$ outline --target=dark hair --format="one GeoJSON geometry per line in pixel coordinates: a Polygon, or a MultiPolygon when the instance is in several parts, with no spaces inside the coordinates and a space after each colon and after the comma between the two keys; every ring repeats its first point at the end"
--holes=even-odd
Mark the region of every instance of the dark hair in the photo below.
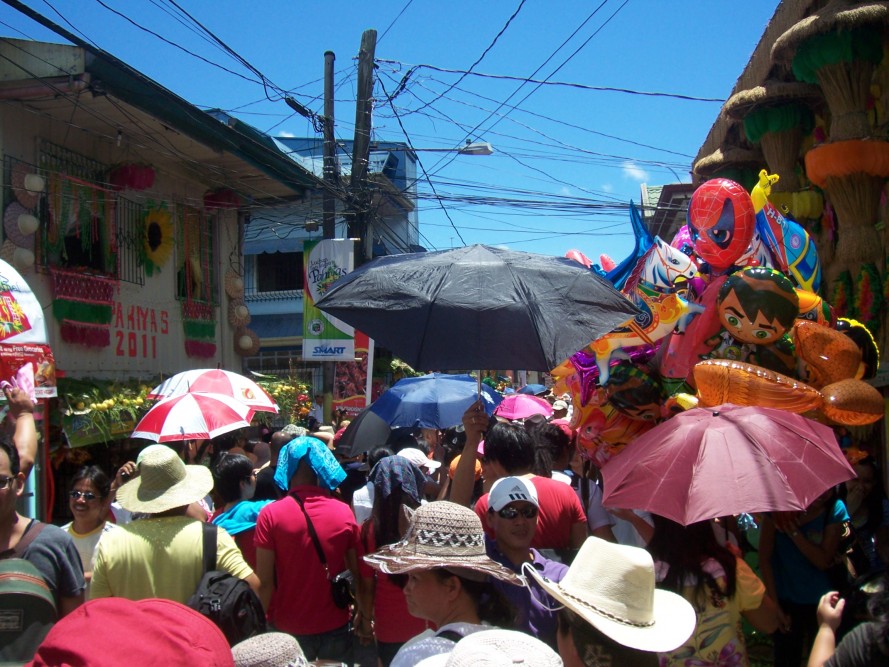
{"type": "Polygon", "coordinates": [[[372,470],[377,463],[384,458],[395,455],[393,449],[384,445],[373,448],[368,454],[367,458],[368,470],[372,470]]]}
{"type": "Polygon", "coordinates": [[[516,623],[516,611],[513,605],[494,586],[489,580],[477,581],[466,578],[444,568],[435,568],[430,571],[441,581],[454,577],[460,581],[462,588],[474,602],[479,619],[483,622],[496,627],[509,628],[514,627],[516,623]]]}
{"type": "Polygon", "coordinates": [[[10,463],[10,469],[12,476],[18,475],[20,471],[20,460],[18,450],[7,434],[0,434],[0,449],[6,453],[10,463]]]}
{"type": "Polygon", "coordinates": [[[889,570],[882,575],[881,580],[880,590],[871,597],[868,602],[868,610],[877,625],[877,639],[880,649],[885,653],[889,653],[889,570]]]}
{"type": "Polygon", "coordinates": [[[412,428],[407,427],[393,429],[385,444],[391,447],[394,452],[398,452],[403,449],[408,448],[420,448],[417,435],[412,428]]]}
{"type": "Polygon", "coordinates": [[[658,663],[658,658],[656,653],[631,648],[616,642],[597,629],[573,611],[563,607],[557,612],[558,626],[558,633],[564,636],[570,634],[579,657],[584,665],[595,665],[606,664],[620,665],[624,667],[656,667],[658,663]]]}
{"type": "Polygon", "coordinates": [[[403,537],[399,528],[399,523],[403,510],[403,506],[415,509],[419,506],[411,497],[404,493],[400,486],[393,488],[389,496],[384,496],[380,492],[375,493],[374,504],[377,511],[372,514],[375,545],[377,549],[398,542],[403,537]]]}
{"type": "Polygon", "coordinates": [[[82,466],[74,475],[71,480],[71,484],[72,488],[79,481],[86,480],[90,482],[96,489],[100,498],[104,500],[110,494],[111,481],[107,474],[97,465],[82,466]]]}
{"type": "Polygon", "coordinates": [[[695,581],[693,597],[690,601],[698,612],[702,611],[714,594],[729,599],[735,596],[737,563],[736,556],[717,541],[709,521],[704,521],[685,526],[653,513],[654,534],[647,547],[653,558],[667,564],[669,569],[660,586],[681,595],[687,581],[695,581]],[[713,576],[705,571],[703,565],[710,558],[715,559],[722,567],[726,576],[725,590],[721,588],[713,576]]]}
{"type": "Polygon", "coordinates": [[[793,290],[793,285],[789,279],[781,273],[765,267],[752,267],[735,273],[721,287],[718,294],[718,302],[724,301],[733,291],[741,308],[751,308],[752,312],[743,313],[750,321],[754,321],[761,312],[769,323],[777,320],[785,329],[792,326],[798,313],[798,298],[793,290]]]}
{"type": "MultiPolygon", "coordinates": [[[[875,459],[872,456],[868,455],[855,464],[869,468],[872,472],[874,481],[873,487],[868,495],[864,500],[864,505],[867,510],[867,518],[864,528],[871,533],[875,533],[882,523],[883,515],[883,502],[885,495],[882,478],[882,473],[875,459]]],[[[842,497],[845,503],[846,487],[844,483],[842,497]]]]}
{"type": "Polygon", "coordinates": [[[253,464],[245,455],[223,453],[213,469],[213,474],[216,492],[224,503],[241,500],[241,481],[248,479],[252,476],[253,464]]]}
{"type": "Polygon", "coordinates": [[[441,442],[444,450],[443,466],[448,467],[455,457],[461,453],[466,441],[466,435],[461,425],[459,430],[455,427],[447,429],[443,434],[441,442]]]}
{"type": "Polygon", "coordinates": [[[531,437],[522,425],[507,423],[497,423],[489,429],[485,437],[484,452],[484,459],[499,463],[509,474],[521,474],[533,469],[535,462],[534,446],[531,437]]]}
{"type": "Polygon", "coordinates": [[[559,460],[567,450],[571,449],[571,438],[557,425],[548,422],[544,422],[531,428],[530,433],[534,443],[535,461],[532,471],[539,476],[551,477],[555,461],[559,460]]]}

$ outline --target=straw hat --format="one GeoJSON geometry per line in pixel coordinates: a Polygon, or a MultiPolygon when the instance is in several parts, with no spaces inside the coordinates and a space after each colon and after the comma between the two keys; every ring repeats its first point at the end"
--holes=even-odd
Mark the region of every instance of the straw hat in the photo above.
{"type": "Polygon", "coordinates": [[[229,269],[224,276],[224,289],[229,298],[234,299],[238,299],[243,298],[245,291],[244,281],[241,275],[233,269],[229,269]]]}
{"type": "Polygon", "coordinates": [[[309,664],[297,640],[289,634],[277,632],[268,632],[251,637],[233,646],[232,651],[235,667],[308,667],[309,664]]]}
{"type": "Polygon", "coordinates": [[[696,175],[707,177],[726,167],[735,166],[743,166],[760,167],[764,162],[764,158],[760,152],[738,147],[726,147],[718,149],[712,153],[699,159],[693,166],[693,170],[696,175]]]}
{"type": "Polygon", "coordinates": [[[737,120],[742,120],[750,113],[761,108],[795,102],[804,104],[810,107],[816,107],[823,104],[823,94],[820,88],[814,85],[796,81],[788,82],[770,79],[758,86],[740,91],[728,99],[724,106],[724,111],[728,116],[737,120]]]}
{"type": "Polygon", "coordinates": [[[259,351],[261,344],[259,336],[250,328],[243,327],[236,329],[234,336],[234,345],[236,353],[242,356],[253,356],[259,351]]]}
{"type": "Polygon", "coordinates": [[[510,667],[514,665],[525,665],[531,667],[561,667],[563,662],[559,655],[545,643],[530,635],[519,631],[500,629],[492,629],[472,633],[459,640],[451,652],[432,656],[417,663],[417,667],[510,667]]]}
{"type": "Polygon", "coordinates": [[[655,573],[653,559],[645,549],[612,543],[591,536],[584,543],[564,578],[559,582],[553,582],[532,568],[527,569],[545,591],[608,637],[622,645],[641,650],[655,652],[671,651],[684,643],[695,629],[696,613],[690,603],[680,596],[671,592],[655,589],[655,573]]]}
{"type": "Polygon", "coordinates": [[[415,511],[406,510],[410,515],[410,524],[404,538],[398,543],[390,545],[364,557],[369,566],[389,574],[399,574],[412,571],[438,568],[461,569],[493,576],[498,579],[519,585],[522,581],[515,573],[489,558],[486,554],[483,528],[477,515],[469,508],[447,501],[435,501],[422,506],[415,511]]]}
{"type": "Polygon", "coordinates": [[[229,300],[228,311],[228,316],[229,324],[234,327],[245,327],[251,322],[251,314],[243,298],[234,298],[229,300]]]}
{"type": "Polygon", "coordinates": [[[11,185],[16,198],[26,209],[33,209],[37,205],[40,195],[45,189],[45,180],[40,175],[36,173],[36,168],[24,162],[20,161],[14,165],[11,175],[11,185]]]}
{"type": "Polygon", "coordinates": [[[27,209],[17,202],[12,202],[7,207],[4,213],[3,223],[5,238],[12,241],[16,246],[34,251],[35,246],[35,233],[40,224],[37,218],[27,209]]]}
{"type": "Polygon", "coordinates": [[[162,445],[151,445],[139,455],[139,476],[120,487],[117,492],[117,499],[123,508],[130,511],[155,514],[198,501],[209,493],[213,486],[212,474],[206,467],[198,465],[185,465],[173,449],[162,445]]]}

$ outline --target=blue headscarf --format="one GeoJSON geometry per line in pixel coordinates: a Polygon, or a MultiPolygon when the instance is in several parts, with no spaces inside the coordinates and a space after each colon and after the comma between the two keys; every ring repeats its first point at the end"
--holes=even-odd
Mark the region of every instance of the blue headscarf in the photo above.
{"type": "Polygon", "coordinates": [[[289,490],[290,482],[298,467],[301,460],[308,454],[308,463],[317,476],[320,484],[330,490],[336,489],[346,477],[346,473],[325,444],[317,438],[306,436],[300,436],[292,440],[283,447],[280,453],[274,480],[276,485],[285,492],[289,490]]]}
{"type": "Polygon", "coordinates": [[[426,480],[425,474],[408,459],[402,456],[397,455],[382,458],[370,472],[369,481],[373,483],[376,492],[386,499],[395,490],[399,488],[417,504],[419,505],[424,498],[422,490],[426,480]]]}

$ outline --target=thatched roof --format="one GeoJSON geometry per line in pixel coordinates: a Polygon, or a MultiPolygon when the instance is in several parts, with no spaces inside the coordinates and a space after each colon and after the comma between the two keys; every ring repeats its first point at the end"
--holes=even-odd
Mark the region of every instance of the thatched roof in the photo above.
{"type": "Polygon", "coordinates": [[[819,87],[814,85],[798,82],[787,82],[771,79],[758,86],[738,92],[727,100],[723,108],[724,112],[730,117],[737,119],[743,119],[753,111],[760,108],[795,102],[803,103],[815,109],[823,103],[823,96],[819,87]]]}
{"type": "Polygon", "coordinates": [[[771,50],[772,58],[775,62],[789,64],[792,60],[799,45],[806,40],[814,36],[836,30],[850,30],[868,25],[889,23],[889,2],[856,2],[852,0],[832,0],[821,9],[797,22],[776,39],[771,50]]]}

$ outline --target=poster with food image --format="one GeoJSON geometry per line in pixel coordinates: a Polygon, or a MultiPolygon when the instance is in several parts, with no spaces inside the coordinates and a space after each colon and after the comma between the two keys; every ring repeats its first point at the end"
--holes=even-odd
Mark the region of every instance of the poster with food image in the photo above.
{"type": "Polygon", "coordinates": [[[333,410],[341,410],[351,418],[359,413],[371,403],[371,374],[368,370],[373,368],[373,341],[363,332],[355,330],[355,361],[336,362],[335,367],[335,374],[333,394],[333,410]]]}
{"type": "Polygon", "coordinates": [[[0,260],[0,343],[29,343],[44,344],[48,343],[42,307],[29,286],[19,273],[7,262],[0,260]]]}

